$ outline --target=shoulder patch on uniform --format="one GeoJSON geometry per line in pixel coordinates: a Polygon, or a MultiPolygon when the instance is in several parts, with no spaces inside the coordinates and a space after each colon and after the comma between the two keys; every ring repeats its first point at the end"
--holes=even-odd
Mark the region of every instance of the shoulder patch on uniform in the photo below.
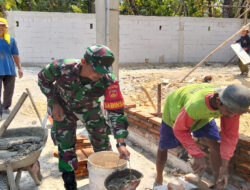
{"type": "Polygon", "coordinates": [[[121,93],[120,90],[118,81],[117,81],[108,86],[105,93],[104,108],[108,110],[114,110],[124,108],[124,101],[121,93]]]}

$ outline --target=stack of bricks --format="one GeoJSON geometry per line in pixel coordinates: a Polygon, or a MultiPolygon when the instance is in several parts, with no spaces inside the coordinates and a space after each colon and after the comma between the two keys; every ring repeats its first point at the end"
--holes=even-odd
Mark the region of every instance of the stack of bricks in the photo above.
{"type": "MultiPolygon", "coordinates": [[[[231,174],[229,179],[229,183],[239,189],[249,189],[250,185],[250,137],[240,134],[239,136],[239,140],[234,156],[231,160],[230,165],[230,172],[231,174]]],[[[156,117],[152,114],[145,112],[137,110],[134,105],[125,105],[125,112],[127,116],[129,124],[129,131],[133,132],[145,138],[146,141],[149,141],[157,145],[159,141],[160,136],[159,136],[161,121],[161,117],[156,117]]],[[[200,139],[196,139],[197,145],[205,152],[207,161],[208,163],[208,154],[209,150],[204,141],[200,139]]],[[[168,151],[177,157],[181,154],[179,153],[178,149],[172,149],[168,151]]],[[[211,168],[208,167],[207,172],[211,174],[211,168]]],[[[209,163],[206,164],[209,166],[209,163]]]]}
{"type": "MultiPolygon", "coordinates": [[[[87,165],[88,158],[94,151],[92,147],[90,142],[87,137],[83,136],[77,136],[76,152],[78,160],[78,168],[79,169],[75,170],[75,176],[78,178],[88,176],[88,172],[87,165]]],[[[55,152],[54,155],[56,157],[58,157],[58,152],[55,152]]]]}

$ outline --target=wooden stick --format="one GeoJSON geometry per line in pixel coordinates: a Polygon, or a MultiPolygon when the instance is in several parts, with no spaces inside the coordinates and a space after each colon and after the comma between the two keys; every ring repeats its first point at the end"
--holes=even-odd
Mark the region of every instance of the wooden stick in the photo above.
{"type": "Polygon", "coordinates": [[[157,99],[157,116],[160,116],[161,114],[161,84],[158,84],[157,99]]]}
{"type": "Polygon", "coordinates": [[[224,63],[224,67],[230,64],[231,62],[237,55],[234,55],[225,65],[224,63]]]}
{"type": "Polygon", "coordinates": [[[17,189],[14,176],[13,170],[10,164],[7,164],[6,167],[7,175],[8,179],[8,183],[10,187],[11,190],[17,190],[17,189]]]}
{"type": "Polygon", "coordinates": [[[26,90],[31,101],[33,107],[38,117],[41,124],[42,126],[42,120],[39,112],[36,106],[34,101],[33,100],[32,96],[28,88],[26,88],[26,90]]]}
{"type": "Polygon", "coordinates": [[[156,107],[151,98],[149,94],[145,88],[143,87],[141,87],[142,89],[145,93],[147,97],[151,103],[151,104],[153,107],[156,112],[156,107]]]}
{"type": "Polygon", "coordinates": [[[226,40],[221,44],[207,56],[198,64],[186,75],[183,78],[180,82],[182,82],[194,71],[201,65],[205,62],[215,53],[220,49],[223,47],[235,37],[240,33],[241,33],[241,31],[250,26],[250,23],[248,23],[248,24],[244,26],[238,31],[226,40]]]}
{"type": "Polygon", "coordinates": [[[239,18],[244,15],[248,12],[250,11],[250,8],[246,9],[240,16],[236,17],[239,18]]]}
{"type": "Polygon", "coordinates": [[[0,129],[0,139],[8,127],[11,122],[12,121],[19,110],[21,106],[22,106],[28,95],[26,92],[23,92],[22,96],[19,99],[14,108],[10,113],[8,117],[2,125],[0,129]]]}
{"type": "MultiPolygon", "coordinates": [[[[238,8],[236,15],[235,13],[235,17],[236,19],[239,15],[242,8],[238,8]]],[[[242,0],[241,1],[240,3],[239,1],[239,5],[243,3],[241,2],[243,1],[244,1],[243,6],[246,6],[247,2],[247,1],[242,0]]]]}
{"type": "MultiPolygon", "coordinates": [[[[245,11],[244,18],[244,22],[243,23],[244,25],[247,24],[248,16],[248,12],[250,12],[246,10],[250,9],[248,8],[249,9],[245,8],[246,12],[245,11]]],[[[247,3],[247,7],[248,7],[248,1],[247,3]]]]}

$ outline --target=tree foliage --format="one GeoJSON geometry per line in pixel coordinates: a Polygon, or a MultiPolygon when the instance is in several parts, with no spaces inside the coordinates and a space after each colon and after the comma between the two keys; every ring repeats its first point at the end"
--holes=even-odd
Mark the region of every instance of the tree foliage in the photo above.
{"type": "MultiPolygon", "coordinates": [[[[179,16],[202,17],[234,17],[235,15],[239,15],[239,11],[235,8],[210,7],[213,6],[229,5],[234,6],[241,6],[245,5],[247,0],[120,0],[120,10],[121,14],[128,15],[134,15],[157,16],[179,16]]],[[[36,11],[57,12],[65,12],[88,13],[94,13],[95,10],[94,5],[95,0],[5,0],[0,0],[0,12],[4,17],[4,10],[36,11]]],[[[105,1],[103,0],[96,0],[97,1],[105,1]]],[[[243,12],[244,8],[240,11],[243,12]]]]}
{"type": "Polygon", "coordinates": [[[121,15],[122,14],[153,16],[179,16],[202,17],[221,17],[223,12],[230,12],[229,17],[233,17],[237,9],[229,8],[224,9],[218,6],[227,5],[231,5],[235,6],[239,5],[242,0],[122,0],[120,7],[121,11],[121,15]]]}
{"type": "Polygon", "coordinates": [[[5,10],[11,10],[32,11],[37,11],[56,12],[66,12],[87,13],[93,13],[95,9],[94,6],[94,1],[96,0],[0,0],[0,10],[3,17],[4,11],[5,10]]]}

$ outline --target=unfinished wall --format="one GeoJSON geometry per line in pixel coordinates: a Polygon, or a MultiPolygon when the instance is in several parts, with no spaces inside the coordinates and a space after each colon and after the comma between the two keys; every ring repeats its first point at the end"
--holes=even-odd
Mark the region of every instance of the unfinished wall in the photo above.
{"type": "MultiPolygon", "coordinates": [[[[161,118],[148,113],[136,110],[133,105],[127,105],[125,109],[126,114],[128,118],[130,135],[130,139],[141,145],[142,147],[156,155],[157,147],[159,139],[160,139],[159,134],[160,130],[161,118]]],[[[240,134],[240,138],[236,149],[235,154],[230,163],[230,173],[229,184],[234,187],[238,189],[250,189],[250,137],[245,136],[240,134]]],[[[172,149],[168,151],[171,153],[169,157],[172,162],[175,166],[179,165],[184,171],[191,171],[187,166],[185,167],[178,157],[180,157],[181,152],[177,149],[172,149]],[[173,162],[173,157],[176,159],[173,162]]],[[[195,139],[198,145],[206,154],[207,161],[208,163],[208,148],[205,144],[201,139],[195,139]]],[[[211,170],[208,166],[207,171],[211,175],[211,170]]]]}
{"type": "MultiPolygon", "coordinates": [[[[225,40],[242,27],[242,20],[238,19],[218,18],[203,18],[181,17],[156,17],[134,16],[120,16],[120,63],[144,63],[146,58],[151,63],[185,63],[190,62],[194,63],[198,62],[225,40]]],[[[35,12],[8,12],[9,28],[11,34],[17,38],[19,48],[22,62],[32,64],[40,63],[45,64],[53,58],[69,58],[71,57],[78,58],[82,56],[84,48],[96,42],[96,22],[94,14],[53,13],[35,12]]],[[[216,62],[227,62],[234,54],[228,43],[228,45],[215,54],[209,61],[216,62]]]]}
{"type": "Polygon", "coordinates": [[[33,65],[46,64],[53,59],[62,58],[80,58],[83,56],[84,50],[88,45],[95,44],[96,42],[95,15],[91,14],[82,14],[60,13],[52,13],[30,12],[8,12],[8,19],[10,27],[10,33],[15,36],[17,41],[20,54],[22,62],[28,65],[33,65]]]}

